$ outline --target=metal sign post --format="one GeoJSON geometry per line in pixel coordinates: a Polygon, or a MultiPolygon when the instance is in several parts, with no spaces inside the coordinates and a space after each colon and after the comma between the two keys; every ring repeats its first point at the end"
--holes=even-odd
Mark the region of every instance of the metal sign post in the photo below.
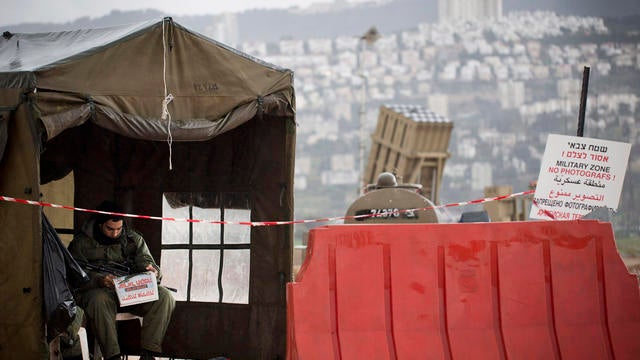
{"type": "Polygon", "coordinates": [[[587,100],[588,87],[589,81],[590,67],[586,66],[585,65],[583,73],[582,88],[581,93],[579,115],[578,121],[577,136],[579,137],[583,137],[585,117],[586,108],[587,100]]]}

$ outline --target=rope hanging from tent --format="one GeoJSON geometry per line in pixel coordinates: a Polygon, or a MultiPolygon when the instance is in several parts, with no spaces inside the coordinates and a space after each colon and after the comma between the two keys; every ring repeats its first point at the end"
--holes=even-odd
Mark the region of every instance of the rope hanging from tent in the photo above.
{"type": "Polygon", "coordinates": [[[164,98],[162,102],[162,107],[161,120],[168,120],[167,125],[167,142],[169,149],[169,170],[172,170],[172,140],[173,142],[171,131],[171,115],[168,109],[168,106],[174,98],[173,94],[169,93],[167,89],[166,73],[167,53],[166,38],[166,34],[165,25],[172,20],[170,18],[163,18],[162,31],[163,39],[162,37],[163,49],[163,74],[164,94],[164,98]]]}

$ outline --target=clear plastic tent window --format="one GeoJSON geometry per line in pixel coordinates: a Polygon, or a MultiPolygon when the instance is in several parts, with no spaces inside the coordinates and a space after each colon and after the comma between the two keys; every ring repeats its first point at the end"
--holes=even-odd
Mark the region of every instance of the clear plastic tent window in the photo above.
{"type": "Polygon", "coordinates": [[[214,224],[208,222],[188,222],[183,219],[232,222],[251,221],[251,213],[250,209],[203,208],[193,205],[172,208],[163,195],[163,217],[170,217],[178,219],[177,221],[162,221],[162,241],[161,264],[163,272],[163,285],[177,289],[175,296],[178,301],[211,302],[248,304],[249,296],[250,252],[250,242],[251,226],[214,224]]]}

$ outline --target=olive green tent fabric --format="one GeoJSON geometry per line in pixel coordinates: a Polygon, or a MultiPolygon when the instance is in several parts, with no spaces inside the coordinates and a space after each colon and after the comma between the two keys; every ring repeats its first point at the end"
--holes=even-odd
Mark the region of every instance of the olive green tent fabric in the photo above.
{"type": "Polygon", "coordinates": [[[33,88],[36,92],[38,107],[49,138],[56,136],[60,131],[90,119],[102,127],[126,136],[149,140],[166,140],[169,131],[174,140],[205,140],[236,127],[268,108],[272,114],[287,115],[293,104],[292,72],[270,65],[181,27],[168,19],[161,22],[94,30],[82,30],[51,34],[16,34],[0,42],[0,86],[7,88],[33,88]],[[172,122],[162,118],[164,101],[168,95],[173,99],[166,106],[172,122]]]}
{"type": "MultiPolygon", "coordinates": [[[[0,359],[27,359],[42,358],[45,350],[41,337],[43,329],[42,302],[42,247],[40,227],[40,210],[36,207],[25,206],[13,203],[2,202],[0,206],[0,302],[3,308],[0,314],[0,359]]],[[[37,200],[38,182],[38,164],[37,157],[39,146],[33,137],[34,131],[31,121],[17,121],[9,117],[5,131],[8,140],[3,153],[3,159],[0,163],[0,193],[6,195],[20,196],[37,200]]],[[[26,104],[20,104],[12,92],[0,95],[0,106],[8,106],[12,104],[15,109],[9,113],[14,117],[28,118],[29,114],[26,104]]],[[[2,114],[5,119],[7,113],[2,114]]]]}
{"type": "MultiPolygon", "coordinates": [[[[106,197],[120,202],[130,214],[161,215],[163,193],[221,194],[242,194],[251,209],[252,220],[291,220],[293,215],[293,175],[295,140],[295,99],[292,71],[262,61],[189,30],[167,18],[159,21],[105,28],[41,34],[5,34],[0,40],[0,195],[29,200],[40,200],[40,185],[58,179],[73,171],[75,204],[62,204],[91,209],[106,197]]],[[[284,357],[286,320],[285,281],[290,278],[292,229],[289,225],[251,229],[249,305],[179,302],[167,335],[172,340],[164,345],[168,355],[189,358],[204,358],[226,353],[235,359],[284,357]]],[[[42,255],[40,207],[0,201],[0,299],[5,308],[0,317],[0,359],[34,359],[44,357],[44,326],[42,316],[42,255]]],[[[144,234],[156,261],[161,262],[161,222],[135,219],[130,223],[144,234]]],[[[76,227],[89,215],[75,211],[76,227]]]]}

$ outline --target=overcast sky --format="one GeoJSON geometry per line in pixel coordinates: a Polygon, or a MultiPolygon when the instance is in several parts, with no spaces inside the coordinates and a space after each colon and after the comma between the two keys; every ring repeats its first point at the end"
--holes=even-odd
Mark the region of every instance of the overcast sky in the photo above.
{"type": "Polygon", "coordinates": [[[99,1],[83,0],[0,0],[0,25],[12,25],[29,22],[62,23],[74,20],[80,17],[88,16],[93,18],[103,16],[114,10],[128,10],[155,9],[176,16],[184,15],[213,14],[228,12],[239,12],[250,9],[261,8],[285,8],[297,6],[303,9],[313,3],[326,3],[334,0],[200,0],[103,0],[99,1]]]}

